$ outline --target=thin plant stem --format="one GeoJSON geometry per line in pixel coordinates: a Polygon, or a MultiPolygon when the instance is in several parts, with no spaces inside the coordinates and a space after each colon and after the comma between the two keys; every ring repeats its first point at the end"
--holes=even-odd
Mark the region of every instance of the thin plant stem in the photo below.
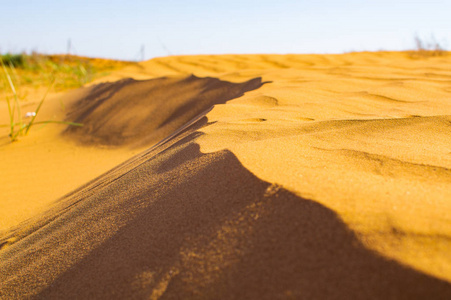
{"type": "Polygon", "coordinates": [[[17,84],[20,86],[20,80],[18,74],[14,65],[10,60],[9,63],[9,67],[11,71],[12,77],[16,83],[17,84]]]}
{"type": "MultiPolygon", "coordinates": [[[[66,121],[46,120],[48,121],[42,121],[34,122],[33,125],[44,124],[51,123],[58,124],[62,124],[76,126],[83,126],[83,124],[79,123],[72,122],[66,121]]],[[[7,127],[11,126],[9,124],[5,125],[6,124],[0,124],[0,127],[7,127]]],[[[13,127],[20,125],[17,123],[12,125],[15,126],[13,127]]]]}
{"type": "Polygon", "coordinates": [[[28,132],[33,124],[36,117],[43,103],[47,96],[47,95],[53,86],[55,81],[55,79],[53,79],[51,84],[46,91],[36,110],[35,109],[35,113],[32,118],[28,124],[25,128],[25,130],[24,134],[27,135],[28,133],[28,132]]]}
{"type": "Polygon", "coordinates": [[[34,125],[41,124],[55,123],[56,124],[62,124],[76,126],[80,127],[84,125],[80,123],[71,122],[67,121],[57,121],[47,120],[49,121],[44,121],[34,122],[34,125]]]}
{"type": "Polygon", "coordinates": [[[10,125],[9,123],[10,129],[10,135],[11,137],[14,130],[14,112],[12,110],[10,102],[9,97],[6,97],[8,108],[9,115],[10,121],[10,125]]]}
{"type": "Polygon", "coordinates": [[[10,121],[10,135],[11,141],[14,141],[17,136],[17,135],[14,134],[14,128],[15,126],[14,117],[16,106],[17,100],[17,96],[16,91],[5,65],[3,61],[0,56],[0,62],[4,71],[6,77],[14,96],[15,100],[15,101],[12,107],[8,97],[6,97],[8,106],[10,121]]]}

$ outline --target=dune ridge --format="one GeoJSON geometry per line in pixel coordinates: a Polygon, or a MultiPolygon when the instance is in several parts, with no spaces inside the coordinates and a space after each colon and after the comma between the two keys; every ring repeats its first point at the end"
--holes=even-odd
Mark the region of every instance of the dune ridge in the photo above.
{"type": "Polygon", "coordinates": [[[405,299],[420,298],[447,299],[451,297],[451,220],[449,215],[451,194],[451,119],[450,56],[416,58],[407,53],[351,53],[342,55],[236,55],[169,57],[156,59],[120,71],[104,79],[120,81],[84,88],[70,109],[89,125],[80,135],[68,130],[59,132],[62,140],[92,145],[110,145],[122,149],[138,147],[142,152],[57,201],[46,211],[0,235],[0,296],[8,298],[24,297],[43,298],[177,298],[350,299],[405,299]],[[139,102],[145,99],[162,99],[160,109],[170,113],[151,118],[152,104],[139,102]],[[96,122],[105,114],[105,122],[122,113],[131,114],[112,126],[101,127],[96,122]],[[130,123],[128,118],[141,110],[143,115],[142,122],[130,123]],[[137,136],[119,135],[121,126],[129,126],[137,136]],[[134,111],[128,112],[124,100],[139,103],[134,111]],[[143,85],[135,95],[130,89],[135,85],[143,85]],[[165,130],[152,136],[156,128],[167,126],[165,130]],[[209,92],[213,95],[210,101],[201,100],[209,92]],[[82,104],[83,100],[92,99],[92,106],[82,104]],[[141,81],[122,79],[130,76],[141,81]]]}
{"type": "Polygon", "coordinates": [[[280,186],[261,181],[246,170],[230,152],[220,151],[213,154],[202,154],[195,142],[200,135],[190,130],[155,153],[146,153],[129,162],[128,171],[121,169],[101,178],[102,188],[95,186],[95,193],[85,194],[83,190],[76,193],[63,205],[64,210],[55,209],[59,216],[25,234],[22,240],[7,247],[2,253],[2,266],[6,273],[17,273],[2,285],[1,293],[6,297],[27,296],[49,299],[65,297],[72,298],[160,298],[217,298],[254,297],[266,299],[281,298],[376,298],[448,297],[451,293],[451,285],[397,264],[365,249],[335,213],[320,204],[299,197],[280,186]],[[31,290],[29,294],[23,292],[21,286],[31,290]],[[57,267],[48,272],[49,265],[57,267]],[[142,174],[160,174],[155,176],[142,174]]]}
{"type": "Polygon", "coordinates": [[[116,146],[137,143],[141,146],[154,144],[163,139],[195,117],[195,116],[217,104],[224,103],[228,100],[242,96],[246,92],[258,88],[262,85],[261,78],[255,78],[240,84],[231,83],[212,78],[198,78],[193,75],[182,79],[170,78],[162,78],[139,81],[127,79],[112,83],[104,83],[89,88],[85,93],[68,111],[67,118],[83,125],[82,127],[68,127],[65,131],[65,135],[85,144],[116,146]]]}

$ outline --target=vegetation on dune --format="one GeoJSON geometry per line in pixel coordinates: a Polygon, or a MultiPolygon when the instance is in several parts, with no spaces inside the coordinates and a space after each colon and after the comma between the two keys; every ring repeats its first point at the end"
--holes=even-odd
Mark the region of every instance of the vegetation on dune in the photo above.
{"type": "Polygon", "coordinates": [[[420,58],[425,57],[442,56],[447,54],[447,52],[442,44],[436,40],[436,39],[432,34],[429,39],[421,38],[420,36],[416,35],[414,38],[415,45],[415,49],[414,51],[410,51],[410,56],[412,57],[416,57],[420,58]]]}
{"type": "Polygon", "coordinates": [[[38,124],[57,123],[78,126],[82,126],[80,124],[69,122],[49,120],[36,122],[36,117],[39,112],[48,92],[52,89],[59,91],[67,89],[80,87],[96,78],[106,75],[111,71],[134,63],[130,62],[88,58],[70,55],[44,55],[36,53],[28,54],[7,54],[0,55],[0,61],[3,75],[0,81],[0,87],[3,93],[8,106],[9,124],[0,125],[0,127],[9,127],[9,136],[12,142],[17,140],[19,137],[27,134],[32,126],[38,124]],[[26,100],[27,92],[30,88],[39,88],[42,87],[47,87],[46,92],[34,111],[23,115],[21,109],[21,101],[26,100]]]}
{"type": "Polygon", "coordinates": [[[1,58],[4,63],[9,66],[12,65],[17,68],[18,67],[23,66],[24,62],[24,59],[25,55],[23,54],[14,54],[6,53],[8,54],[1,55],[1,58]]]}
{"type": "MultiPolygon", "coordinates": [[[[82,124],[75,123],[62,121],[55,121],[49,120],[45,121],[35,122],[36,117],[39,112],[44,101],[53,84],[50,85],[34,112],[28,112],[23,118],[21,111],[18,95],[14,84],[12,78],[5,65],[2,58],[0,56],[0,61],[4,74],[4,76],[11,90],[13,97],[13,101],[11,101],[10,97],[6,96],[6,100],[8,108],[9,120],[9,124],[5,125],[0,125],[2,127],[9,127],[9,135],[11,142],[16,141],[20,135],[27,135],[32,126],[38,124],[58,123],[62,124],[66,124],[76,126],[82,126],[82,124]],[[28,122],[24,122],[24,118],[31,118],[28,122]]],[[[10,67],[13,71],[15,68],[12,61],[8,61],[10,67]]]]}
{"type": "Polygon", "coordinates": [[[99,77],[107,75],[110,71],[121,68],[135,63],[131,62],[121,61],[83,57],[71,55],[45,55],[37,53],[28,54],[24,53],[18,54],[12,54],[8,53],[0,56],[7,68],[11,69],[12,74],[21,86],[38,87],[47,86],[54,81],[54,88],[58,91],[66,89],[79,87],[99,77]]]}

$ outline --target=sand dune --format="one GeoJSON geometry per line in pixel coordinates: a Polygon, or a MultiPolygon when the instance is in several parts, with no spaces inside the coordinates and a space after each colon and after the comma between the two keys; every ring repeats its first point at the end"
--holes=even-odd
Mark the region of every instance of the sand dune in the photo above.
{"type": "Polygon", "coordinates": [[[89,88],[69,110],[67,114],[67,119],[83,124],[83,127],[68,127],[64,133],[74,139],[87,144],[115,146],[136,143],[140,145],[151,145],[165,138],[201,113],[209,109],[214,105],[224,103],[228,100],[241,96],[246,92],[260,87],[262,83],[259,77],[240,84],[236,84],[219,80],[215,78],[198,78],[193,75],[182,79],[168,78],[161,78],[142,81],[127,79],[112,83],[104,83],[89,88]]]}
{"type": "MultiPolygon", "coordinates": [[[[272,299],[280,297],[329,298],[402,298],[451,296],[451,289],[449,284],[399,265],[364,248],[335,213],[320,204],[301,198],[281,187],[258,179],[243,167],[232,153],[224,151],[203,155],[195,142],[198,134],[193,133],[181,138],[171,146],[163,145],[76,193],[50,215],[51,219],[24,234],[22,241],[7,248],[3,255],[7,273],[14,273],[6,288],[26,286],[31,290],[45,288],[38,293],[37,298],[127,298],[131,296],[139,298],[156,298],[162,295],[169,298],[257,298],[272,299]],[[19,248],[19,243],[27,243],[26,251],[19,248]],[[48,265],[57,265],[57,270],[48,271],[48,265]],[[144,174],[153,174],[161,176],[144,176],[144,174]]],[[[8,296],[14,295],[14,288],[8,296]]]]}
{"type": "MultiPolygon", "coordinates": [[[[111,82],[87,87],[68,95],[65,118],[85,123],[83,128],[41,130],[40,137],[52,135],[59,146],[69,145],[86,156],[95,149],[116,160],[128,156],[128,160],[93,180],[87,175],[84,184],[58,200],[47,199],[51,205],[20,224],[11,221],[0,237],[0,298],[10,299],[31,297],[41,299],[82,298],[122,299],[126,298],[213,299],[292,299],[451,299],[451,134],[451,61],[448,55],[437,57],[415,57],[408,53],[352,53],[341,55],[243,55],[193,56],[158,58],[104,77],[111,82]]],[[[3,154],[12,155],[8,145],[2,145],[3,154]]],[[[107,167],[99,162],[98,171],[107,167]]]]}

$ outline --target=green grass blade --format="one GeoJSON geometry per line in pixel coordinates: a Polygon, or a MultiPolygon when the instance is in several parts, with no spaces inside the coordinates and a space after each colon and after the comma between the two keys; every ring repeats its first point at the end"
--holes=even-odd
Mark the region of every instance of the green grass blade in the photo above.
{"type": "Polygon", "coordinates": [[[18,130],[17,132],[11,135],[11,141],[16,141],[18,136],[21,132],[21,130],[18,130]]]}
{"type": "Polygon", "coordinates": [[[43,121],[35,122],[34,125],[40,124],[44,124],[53,123],[69,125],[76,126],[80,127],[84,125],[80,123],[79,123],[64,121],[55,121],[49,120],[47,121],[43,121]]]}
{"type": "MultiPolygon", "coordinates": [[[[57,123],[69,125],[78,126],[83,126],[83,124],[82,123],[78,123],[66,121],[58,121],[52,120],[48,120],[46,121],[40,121],[32,123],[35,125],[42,124],[53,123],[57,123]]],[[[7,124],[0,124],[0,127],[8,127],[11,125],[7,124]]],[[[15,122],[14,126],[18,126],[20,124],[16,123],[15,122]]]]}
{"type": "Polygon", "coordinates": [[[10,68],[13,81],[17,83],[15,84],[20,86],[20,80],[18,74],[14,65],[10,60],[9,63],[9,68],[10,68]]]}
{"type": "Polygon", "coordinates": [[[25,129],[25,135],[29,133],[28,132],[33,124],[37,115],[38,115],[40,109],[43,103],[47,96],[47,95],[53,86],[55,81],[54,79],[51,84],[48,88],[46,92],[43,97],[43,98],[40,102],[36,110],[34,115],[28,124],[25,129]]]}
{"type": "Polygon", "coordinates": [[[10,86],[14,96],[15,102],[14,111],[17,106],[17,114],[19,122],[21,122],[21,114],[20,105],[18,101],[18,96],[14,85],[11,77],[4,64],[2,62],[3,68],[4,70],[10,86]]]}
{"type": "MultiPolygon", "coordinates": [[[[12,108],[9,99],[9,97],[6,97],[8,107],[10,122],[10,133],[11,141],[14,141],[14,121],[15,103],[13,107],[12,108]]],[[[0,58],[0,62],[2,66],[4,73],[7,79],[12,90],[14,95],[16,95],[15,89],[5,65],[1,57],[0,58]]]]}
{"type": "Polygon", "coordinates": [[[9,97],[6,97],[8,108],[10,123],[8,126],[10,127],[10,134],[12,134],[14,130],[14,112],[12,110],[10,102],[9,97]]]}
{"type": "Polygon", "coordinates": [[[3,59],[2,61],[0,57],[0,59],[1,63],[6,76],[8,80],[8,82],[13,92],[13,94],[16,94],[16,91],[13,83],[12,82],[11,78],[8,71],[7,71],[6,67],[3,62],[3,59]]]}

